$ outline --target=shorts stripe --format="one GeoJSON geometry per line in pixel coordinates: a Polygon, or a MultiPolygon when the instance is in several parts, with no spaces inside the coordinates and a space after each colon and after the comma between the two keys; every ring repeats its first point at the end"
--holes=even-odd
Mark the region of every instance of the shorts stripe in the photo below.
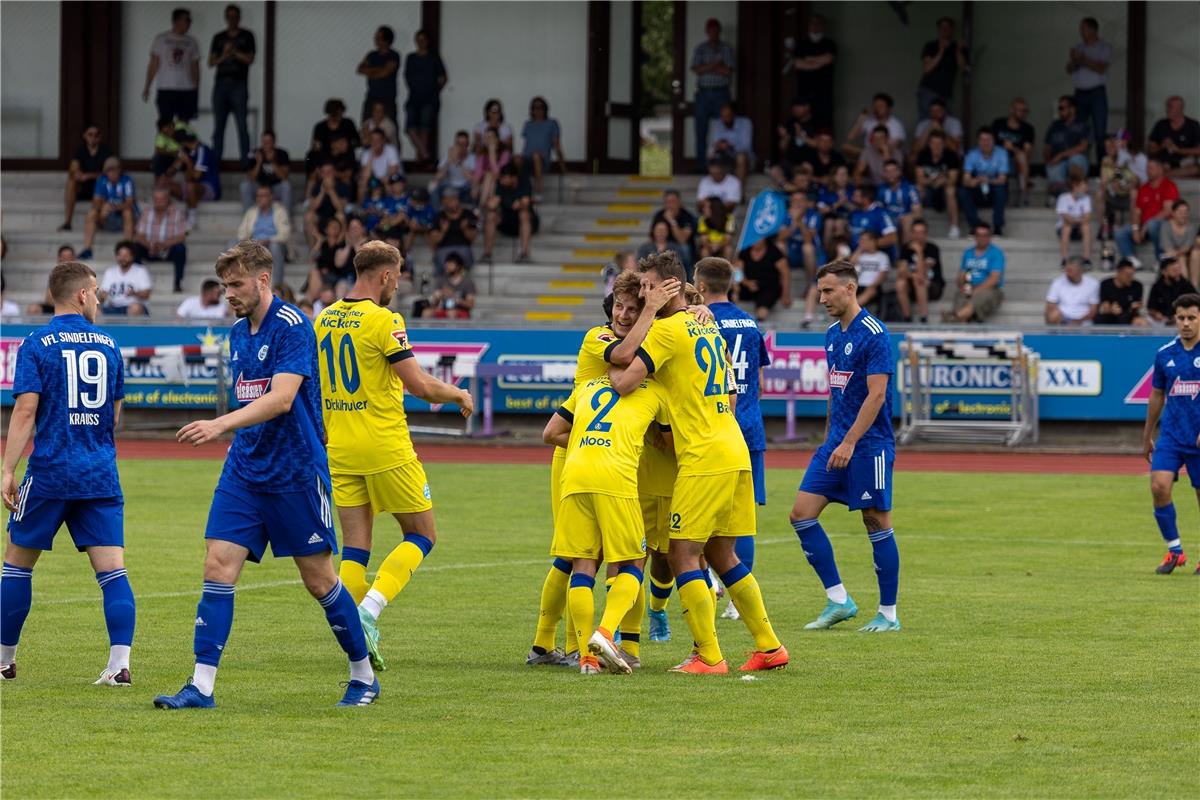
{"type": "Polygon", "coordinates": [[[28,475],[25,480],[19,491],[18,496],[17,510],[13,517],[18,522],[22,521],[26,508],[28,498],[33,479],[33,475],[28,475]]]}
{"type": "Polygon", "coordinates": [[[881,454],[875,457],[875,489],[882,490],[886,488],[886,463],[884,454],[881,454]]]}
{"type": "Polygon", "coordinates": [[[332,527],[333,524],[329,497],[323,482],[318,477],[317,482],[317,489],[320,500],[320,514],[322,522],[328,527],[332,527]]]}

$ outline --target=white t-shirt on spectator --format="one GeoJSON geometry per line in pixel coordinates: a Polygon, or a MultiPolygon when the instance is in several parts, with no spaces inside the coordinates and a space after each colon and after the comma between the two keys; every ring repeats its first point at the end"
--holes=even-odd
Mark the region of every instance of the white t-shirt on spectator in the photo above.
{"type": "Polygon", "coordinates": [[[188,319],[219,319],[228,315],[228,308],[223,300],[211,306],[205,306],[197,295],[185,299],[179,306],[176,313],[177,317],[188,319]]]}
{"type": "Polygon", "coordinates": [[[875,127],[882,124],[888,128],[889,135],[889,139],[894,141],[898,140],[903,143],[906,138],[906,131],[902,122],[894,115],[889,116],[886,121],[881,122],[872,115],[863,123],[863,147],[870,147],[870,136],[875,127]]]}
{"type": "Polygon", "coordinates": [[[1085,274],[1078,284],[1072,283],[1065,274],[1057,277],[1051,284],[1046,297],[1046,303],[1056,303],[1065,320],[1079,320],[1086,316],[1091,305],[1100,303],[1100,284],[1094,277],[1085,274]]]}
{"type": "MultiPolygon", "coordinates": [[[[942,129],[947,137],[961,140],[963,137],[963,127],[960,120],[948,114],[944,119],[942,123],[942,129]]],[[[915,139],[919,140],[933,123],[933,120],[928,118],[919,122],[914,132],[915,139]]]]}
{"type": "Polygon", "coordinates": [[[131,293],[144,291],[152,289],[152,279],[150,274],[144,266],[134,263],[127,272],[122,272],[120,267],[115,264],[106,269],[99,287],[102,291],[106,292],[108,296],[103,304],[116,307],[126,307],[135,302],[142,302],[131,293]]]}
{"type": "Polygon", "coordinates": [[[859,254],[856,266],[859,274],[858,285],[862,288],[873,286],[882,283],[891,267],[889,255],[882,251],[871,253],[863,252],[859,254]]]}
{"type": "Polygon", "coordinates": [[[194,90],[198,88],[192,77],[192,63],[200,59],[199,47],[195,39],[187,35],[177,35],[170,31],[157,35],[152,43],[151,54],[159,58],[159,67],[155,77],[157,88],[161,90],[194,90]]]}
{"type": "Polygon", "coordinates": [[[10,300],[6,299],[0,305],[0,317],[8,317],[20,315],[21,311],[19,305],[10,300]]]}
{"type": "Polygon", "coordinates": [[[742,200],[742,185],[736,176],[730,173],[719,183],[706,175],[699,183],[696,200],[701,201],[714,196],[719,197],[727,207],[737,206],[742,200]]]}
{"type": "MultiPolygon", "coordinates": [[[[500,141],[512,142],[514,138],[513,128],[506,122],[502,122],[497,128],[500,141]]],[[[486,119],[476,123],[473,129],[473,134],[478,137],[481,142],[485,140],[486,131],[490,126],[486,119]]]]}
{"type": "Polygon", "coordinates": [[[1091,197],[1086,193],[1080,197],[1074,196],[1072,192],[1063,192],[1056,200],[1056,213],[1058,217],[1056,224],[1056,230],[1061,231],[1063,224],[1063,217],[1066,216],[1078,219],[1093,212],[1091,197]]]}
{"type": "Polygon", "coordinates": [[[397,150],[392,144],[385,144],[383,153],[376,156],[370,148],[364,148],[360,157],[360,166],[370,166],[373,176],[383,182],[389,175],[402,170],[401,160],[397,150]]]}

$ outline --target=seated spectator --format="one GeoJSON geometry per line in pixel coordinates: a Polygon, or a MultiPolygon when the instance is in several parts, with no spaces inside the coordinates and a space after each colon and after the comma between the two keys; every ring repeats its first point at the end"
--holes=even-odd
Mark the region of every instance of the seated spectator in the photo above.
{"type": "Polygon", "coordinates": [[[1166,117],[1155,123],[1149,135],[1149,154],[1164,157],[1168,175],[1172,177],[1190,177],[1200,175],[1200,121],[1185,116],[1184,111],[1185,107],[1183,97],[1174,94],[1166,100],[1166,117]]]}
{"type": "Polygon", "coordinates": [[[310,248],[315,248],[330,219],[336,219],[344,226],[346,204],[350,201],[351,191],[349,185],[337,179],[333,163],[327,160],[320,167],[318,172],[319,180],[313,185],[304,218],[306,236],[310,248]]]}
{"type": "Polygon", "coordinates": [[[364,221],[368,233],[375,237],[385,230],[379,226],[391,217],[397,217],[386,226],[390,229],[393,224],[398,225],[396,232],[402,238],[408,231],[407,218],[403,211],[403,206],[407,198],[405,190],[406,184],[403,176],[390,176],[386,184],[375,180],[370,183],[369,196],[358,208],[357,216],[364,221]],[[400,178],[394,183],[395,191],[393,191],[392,177],[400,178]]]}
{"type": "Polygon", "coordinates": [[[965,214],[968,225],[975,231],[979,219],[978,208],[991,206],[992,210],[993,227],[995,236],[1002,236],[1004,223],[1010,165],[1007,152],[1003,149],[995,147],[995,138],[990,128],[981,128],[977,135],[977,147],[969,152],[964,160],[961,184],[957,191],[959,204],[965,214]]]}
{"type": "Polygon", "coordinates": [[[339,269],[335,262],[337,254],[345,245],[345,228],[341,218],[333,217],[326,222],[321,235],[309,254],[314,263],[306,282],[302,287],[305,297],[311,302],[327,305],[335,300],[335,290],[338,284],[345,281],[354,281],[354,270],[339,269]]]}
{"type": "Polygon", "coordinates": [[[315,124],[312,131],[310,148],[306,156],[306,172],[310,179],[322,163],[333,156],[333,142],[337,139],[344,138],[347,142],[350,150],[356,149],[361,143],[359,132],[354,123],[345,116],[346,107],[341,99],[331,98],[324,105],[325,118],[315,124]]]}
{"type": "Polygon", "coordinates": [[[622,251],[615,254],[613,260],[607,264],[602,271],[601,276],[605,283],[605,294],[606,298],[612,295],[615,281],[622,272],[636,272],[639,260],[633,252],[622,251]]]}
{"type": "Polygon", "coordinates": [[[255,205],[257,198],[257,187],[266,187],[271,190],[273,196],[289,213],[292,207],[292,187],[289,179],[290,169],[289,152],[276,146],[276,138],[273,131],[267,130],[262,133],[260,145],[253,153],[253,160],[240,187],[242,207],[244,211],[255,205]]]}
{"type": "Polygon", "coordinates": [[[538,95],[530,101],[529,118],[524,124],[522,130],[523,146],[521,155],[524,169],[532,169],[534,198],[539,202],[544,190],[543,177],[551,162],[553,156],[557,156],[557,162],[560,173],[565,174],[566,163],[561,144],[561,130],[557,120],[548,117],[548,102],[538,95]]]}
{"type": "Polygon", "coordinates": [[[1107,324],[1145,326],[1149,324],[1142,314],[1144,291],[1143,285],[1135,279],[1135,266],[1129,259],[1122,259],[1118,264],[1113,275],[1100,283],[1100,301],[1097,315],[1095,319],[1096,324],[1107,324]]]}
{"type": "Polygon", "coordinates": [[[490,200],[494,195],[501,170],[513,160],[511,150],[500,137],[499,130],[495,128],[489,128],[484,135],[484,148],[476,157],[473,184],[477,192],[476,201],[481,208],[486,208],[490,200]]]}
{"type": "Polygon", "coordinates": [[[1082,260],[1077,257],[1070,257],[1063,268],[1063,273],[1053,280],[1046,295],[1044,316],[1047,325],[1067,325],[1072,326],[1089,325],[1096,318],[1100,301],[1100,285],[1094,277],[1085,274],[1082,260]]]}
{"type": "Polygon", "coordinates": [[[444,260],[444,274],[436,278],[435,290],[427,306],[421,313],[422,317],[443,319],[447,318],[462,319],[469,318],[475,303],[476,289],[472,280],[467,276],[463,260],[458,253],[449,253],[444,260]]]}
{"type": "Polygon", "coordinates": [[[737,267],[742,279],[737,285],[738,299],[754,306],[756,318],[761,322],[766,321],[777,303],[782,299],[785,308],[790,308],[792,304],[789,269],[786,257],[769,239],[763,239],[738,253],[737,267]]]}
{"type": "Polygon", "coordinates": [[[83,141],[75,151],[69,163],[65,191],[65,209],[64,222],[57,230],[62,232],[71,230],[76,202],[81,199],[89,203],[94,195],[96,183],[102,172],[104,164],[111,154],[108,148],[102,141],[98,125],[88,125],[83,134],[83,141]]]}
{"type": "Polygon", "coordinates": [[[869,231],[875,234],[877,247],[881,249],[893,250],[897,244],[897,231],[894,221],[880,203],[876,201],[877,193],[875,186],[868,184],[857,187],[853,196],[855,206],[848,219],[849,246],[852,251],[859,249],[859,240],[863,232],[869,231]]]}
{"type": "Polygon", "coordinates": [[[6,281],[4,275],[0,272],[0,318],[8,318],[20,315],[21,310],[18,304],[7,298],[6,293],[6,281]]]}
{"type": "Polygon", "coordinates": [[[922,323],[928,322],[930,301],[938,301],[944,292],[945,280],[938,246],[928,239],[928,225],[923,219],[916,219],[912,227],[912,241],[902,249],[896,272],[896,294],[904,322],[912,322],[912,301],[916,300],[918,320],[922,323]]]}
{"type": "Polygon", "coordinates": [[[878,249],[879,239],[873,231],[865,230],[860,234],[858,246],[851,255],[849,260],[857,269],[859,274],[857,296],[859,304],[863,306],[880,301],[892,262],[886,253],[878,249]]]}
{"type": "Polygon", "coordinates": [[[377,100],[371,103],[370,115],[362,120],[361,135],[369,140],[370,134],[376,130],[380,130],[384,135],[387,144],[396,148],[399,153],[401,146],[396,123],[386,115],[386,105],[383,101],[377,100]]]}
{"type": "Polygon", "coordinates": [[[808,98],[796,98],[791,104],[787,119],[777,127],[777,162],[786,168],[787,177],[815,147],[816,129],[812,114],[811,104],[808,98]]]}
{"type": "Polygon", "coordinates": [[[701,202],[701,213],[697,228],[698,239],[700,246],[699,256],[702,258],[712,256],[721,257],[731,261],[734,246],[735,220],[720,197],[712,196],[701,202]]]}
{"type": "Polygon", "coordinates": [[[478,156],[486,152],[486,133],[489,128],[496,128],[498,137],[506,146],[509,151],[513,150],[514,137],[512,128],[504,119],[504,115],[500,101],[494,98],[486,101],[483,112],[483,119],[473,127],[471,145],[472,149],[478,156]]]}
{"type": "Polygon", "coordinates": [[[492,258],[496,231],[519,239],[519,251],[515,263],[526,263],[530,261],[531,236],[538,230],[539,221],[533,204],[532,187],[528,176],[521,174],[516,165],[509,163],[502,168],[495,195],[490,199],[486,212],[484,251],[483,259],[490,262],[492,258]]]}
{"type": "Polygon", "coordinates": [[[180,167],[179,152],[184,134],[190,129],[187,124],[170,118],[162,118],[157,121],[157,131],[154,141],[154,152],[150,163],[151,171],[155,178],[155,186],[168,186],[180,167]]]}
{"type": "Polygon", "coordinates": [[[125,239],[132,239],[139,210],[136,200],[136,190],[132,178],[123,172],[119,158],[111,156],[103,163],[103,174],[97,179],[91,205],[86,218],[83,250],[79,254],[79,259],[84,260],[92,258],[92,249],[97,228],[101,226],[107,231],[121,231],[125,239]]]}
{"type": "Polygon", "coordinates": [[[1131,258],[1140,269],[1140,263],[1136,257],[1136,247],[1148,240],[1152,243],[1156,259],[1161,257],[1160,230],[1163,223],[1170,216],[1173,202],[1180,197],[1178,188],[1172,180],[1165,176],[1166,166],[1160,156],[1149,158],[1147,166],[1147,182],[1141,185],[1137,192],[1132,213],[1132,223],[1117,229],[1115,236],[1121,258],[1131,258]]]}
{"type": "Polygon", "coordinates": [[[1054,197],[1068,188],[1068,171],[1072,166],[1087,174],[1089,165],[1087,155],[1091,126],[1089,121],[1078,119],[1075,99],[1069,95],[1062,95],[1057,102],[1058,117],[1048,128],[1044,142],[1043,153],[1048,189],[1048,197],[1054,197]]]}
{"type": "Polygon", "coordinates": [[[1126,158],[1122,164],[1121,153],[1128,155],[1128,150],[1122,149],[1119,134],[1128,132],[1119,132],[1107,137],[1104,144],[1105,152],[1100,164],[1099,183],[1095,196],[1094,206],[1100,222],[1100,240],[1107,241],[1113,239],[1113,231],[1124,222],[1124,215],[1131,211],[1139,181],[1132,167],[1131,158],[1126,158]]]}
{"type": "Polygon", "coordinates": [[[153,204],[141,216],[137,225],[134,243],[136,260],[142,264],[157,261],[171,261],[174,267],[173,292],[182,292],[182,282],[187,260],[186,240],[188,233],[186,218],[171,200],[169,189],[157,187],[153,192],[153,204]]]}
{"type": "Polygon", "coordinates": [[[1174,318],[1174,301],[1182,295],[1196,293],[1196,288],[1185,276],[1182,260],[1178,258],[1164,258],[1160,266],[1160,276],[1151,288],[1147,304],[1151,324],[1158,326],[1170,325],[1174,318]]]}
{"type": "Polygon", "coordinates": [[[187,220],[190,230],[196,227],[196,210],[200,202],[209,202],[219,200],[221,193],[219,167],[210,148],[199,141],[194,132],[186,132],[184,136],[179,156],[184,183],[183,195],[188,208],[187,220]]]}
{"type": "Polygon", "coordinates": [[[700,181],[697,192],[697,202],[703,201],[708,198],[718,197],[726,207],[731,210],[742,202],[742,183],[737,177],[729,173],[732,162],[722,157],[709,161],[707,166],[708,174],[700,181]]]}
{"type": "Polygon", "coordinates": [[[894,153],[903,153],[906,133],[903,123],[892,114],[894,102],[891,96],[885,93],[878,93],[873,98],[870,113],[865,109],[859,114],[842,147],[843,151],[848,158],[856,159],[870,144],[870,137],[876,126],[883,125],[888,129],[890,145],[894,153]]]}
{"type": "Polygon", "coordinates": [[[877,186],[885,181],[883,165],[888,161],[896,159],[898,154],[892,147],[888,138],[888,129],[882,125],[878,125],[871,132],[867,147],[860,153],[854,169],[853,178],[856,184],[869,183],[877,186]]]}
{"type": "Polygon", "coordinates": [[[649,233],[649,239],[638,247],[634,257],[639,261],[648,256],[662,253],[669,250],[674,251],[683,264],[680,244],[672,238],[670,224],[663,219],[657,219],[652,222],[649,233]]]}
{"type": "Polygon", "coordinates": [[[1163,257],[1179,259],[1184,268],[1184,273],[1193,284],[1200,282],[1200,241],[1197,223],[1189,219],[1190,204],[1183,198],[1174,201],[1170,215],[1159,227],[1158,245],[1163,257]]]}
{"type": "Polygon", "coordinates": [[[257,189],[255,206],[245,212],[238,228],[237,237],[239,241],[254,240],[266,245],[271,253],[273,261],[272,283],[277,284],[283,283],[287,253],[287,246],[291,235],[290,218],[283,204],[275,200],[271,187],[259,185],[257,189]]]}
{"type": "Polygon", "coordinates": [[[979,222],[972,229],[974,247],[966,250],[962,255],[953,310],[943,313],[943,322],[967,323],[971,321],[986,322],[1000,307],[1003,301],[1005,258],[1003,253],[992,241],[992,229],[987,223],[979,222]]]}
{"type": "Polygon", "coordinates": [[[695,233],[697,229],[697,218],[683,207],[680,193],[674,189],[666,189],[663,194],[663,207],[653,215],[652,224],[661,221],[666,222],[670,230],[670,236],[677,246],[676,250],[686,270],[690,271],[695,259],[695,233]]]}
{"type": "Polygon", "coordinates": [[[383,184],[391,175],[403,172],[400,154],[394,146],[387,143],[386,136],[382,130],[376,129],[370,133],[369,146],[364,148],[359,160],[358,191],[356,197],[364,199],[369,196],[368,185],[373,181],[383,184]]]}
{"type": "Polygon", "coordinates": [[[709,149],[708,156],[709,161],[721,158],[734,164],[734,170],[739,182],[744,184],[748,171],[753,168],[755,160],[753,149],[753,126],[749,117],[736,115],[736,110],[732,101],[722,105],[717,118],[711,122],[708,132],[709,149]]]}
{"type": "Polygon", "coordinates": [[[962,153],[964,131],[961,121],[948,113],[946,102],[941,98],[936,98],[931,101],[929,108],[929,116],[918,123],[914,133],[913,152],[919,152],[926,147],[930,133],[939,132],[944,135],[947,147],[955,153],[962,153]]]}
{"type": "Polygon", "coordinates": [[[433,179],[429,186],[429,193],[436,207],[440,208],[443,193],[448,190],[456,191],[460,198],[474,194],[473,181],[475,169],[475,156],[469,149],[470,137],[466,131],[460,130],[456,134],[447,154],[439,163],[433,179]]]}
{"type": "Polygon", "coordinates": [[[443,273],[446,259],[452,255],[457,255],[460,264],[468,268],[473,265],[472,244],[478,234],[476,215],[462,207],[457,191],[449,190],[443,194],[443,206],[436,219],[436,225],[429,235],[431,246],[434,250],[435,277],[443,273]]]}
{"type": "Polygon", "coordinates": [[[846,165],[846,161],[843,155],[834,148],[834,140],[832,132],[828,129],[822,129],[817,132],[815,149],[810,149],[801,155],[801,164],[811,165],[813,180],[820,184],[828,185],[835,170],[840,166],[846,165]]]}
{"type": "Polygon", "coordinates": [[[1027,121],[1030,105],[1022,98],[1013,99],[1008,117],[1000,117],[993,121],[992,130],[997,142],[1007,153],[1018,177],[1020,195],[1019,204],[1023,206],[1028,205],[1029,200],[1028,195],[1030,168],[1030,158],[1035,140],[1035,129],[1027,121]]]}
{"type": "Polygon", "coordinates": [[[1091,230],[1092,208],[1086,177],[1081,173],[1072,171],[1070,191],[1062,193],[1056,200],[1056,231],[1059,241],[1061,265],[1066,266],[1071,241],[1082,240],[1083,264],[1085,268],[1091,268],[1091,230]]]}
{"type": "Polygon", "coordinates": [[[321,245],[316,264],[309,274],[307,297],[315,301],[323,298],[323,293],[331,290],[334,298],[341,299],[353,284],[356,276],[353,261],[355,254],[368,240],[366,229],[362,220],[352,216],[346,223],[344,236],[340,240],[334,239],[338,232],[336,228],[328,232],[326,239],[321,245]],[[315,280],[318,287],[316,295],[312,292],[315,280]]]}
{"type": "Polygon", "coordinates": [[[135,263],[135,251],[133,242],[125,240],[118,243],[114,249],[116,263],[106,269],[99,284],[97,293],[103,313],[111,315],[144,316],[148,314],[148,303],[152,288],[152,277],[143,265],[135,263]]]}
{"type": "Polygon", "coordinates": [[[900,244],[906,243],[910,240],[913,221],[922,217],[923,213],[920,195],[912,184],[903,178],[900,166],[894,159],[884,163],[884,179],[878,191],[878,196],[884,208],[894,221],[900,224],[900,244]]]}
{"type": "MultiPolygon", "coordinates": [[[[54,301],[48,285],[41,303],[32,303],[26,306],[25,313],[29,315],[54,314],[54,301]]],[[[77,260],[76,253],[73,247],[65,244],[58,247],[55,264],[77,260]]],[[[1,237],[0,242],[4,242],[1,237]]]]}
{"type": "Polygon", "coordinates": [[[222,290],[220,282],[209,277],[203,281],[199,294],[184,299],[178,307],[175,315],[181,319],[219,319],[230,316],[230,309],[222,298],[222,290]]]}
{"type": "Polygon", "coordinates": [[[429,140],[436,125],[440,102],[440,94],[448,79],[444,64],[438,53],[432,50],[429,33],[424,29],[415,31],[414,38],[415,50],[408,54],[404,63],[404,79],[409,92],[405,105],[405,128],[419,162],[431,162],[433,155],[429,140]]]}
{"type": "Polygon", "coordinates": [[[404,213],[407,219],[408,227],[408,233],[404,240],[404,245],[401,249],[405,254],[411,250],[417,235],[428,237],[431,233],[436,222],[437,213],[433,207],[428,191],[422,188],[417,188],[407,195],[404,201],[404,213]]]}
{"type": "MultiPolygon", "coordinates": [[[[393,302],[397,302],[402,298],[412,295],[414,290],[414,275],[412,263],[404,246],[403,239],[397,235],[389,233],[380,238],[383,242],[397,248],[403,258],[400,264],[397,279],[397,286],[393,302]]],[[[391,306],[398,309],[400,306],[391,306]]]]}
{"type": "Polygon", "coordinates": [[[949,221],[948,237],[953,239],[960,237],[957,186],[960,177],[961,161],[958,155],[946,147],[944,135],[934,131],[928,138],[927,147],[917,155],[915,172],[922,205],[947,213],[949,221]]]}
{"type": "Polygon", "coordinates": [[[779,232],[778,241],[785,249],[790,270],[803,270],[806,279],[804,327],[809,327],[813,322],[817,297],[816,276],[817,269],[827,260],[821,237],[823,223],[821,214],[814,206],[804,192],[797,191],[790,193],[787,223],[779,232]]]}
{"type": "Polygon", "coordinates": [[[339,137],[334,139],[331,145],[332,153],[330,157],[337,180],[348,185],[351,191],[350,202],[356,202],[360,199],[357,194],[357,181],[360,169],[360,162],[350,145],[349,140],[344,137],[339,137]]]}
{"type": "Polygon", "coordinates": [[[843,164],[837,167],[832,174],[828,186],[818,193],[818,208],[824,216],[824,230],[823,241],[830,243],[835,236],[847,235],[847,223],[856,206],[854,199],[855,186],[851,183],[848,167],[843,164]]]}

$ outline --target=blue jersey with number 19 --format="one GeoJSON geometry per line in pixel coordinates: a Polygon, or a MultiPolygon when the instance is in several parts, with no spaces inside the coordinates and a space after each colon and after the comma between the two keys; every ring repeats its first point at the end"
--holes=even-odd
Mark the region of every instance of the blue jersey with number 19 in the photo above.
{"type": "MultiPolygon", "coordinates": [[[[890,338],[883,323],[863,309],[843,332],[840,322],[836,322],[828,328],[826,335],[826,352],[829,380],[830,402],[828,443],[837,447],[855,422],[868,393],[867,376],[875,374],[893,375],[894,369],[891,358],[890,338]]],[[[864,448],[869,445],[881,445],[889,451],[894,451],[894,435],[892,423],[891,377],[880,411],[860,440],[864,448]]]]}
{"type": "Polygon", "coordinates": [[[729,361],[736,382],[737,400],[734,414],[750,452],[766,450],[765,434],[760,403],[761,388],[759,378],[759,369],[770,364],[770,356],[756,321],[752,316],[731,302],[714,303],[710,307],[728,347],[729,361]]]}
{"type": "Polygon", "coordinates": [[[123,360],[112,338],[78,314],[54,316],[48,325],[30,334],[18,350],[12,392],[14,397],[29,393],[39,394],[35,423],[34,449],[27,466],[33,489],[41,496],[67,500],[121,496],[114,439],[115,403],[123,398],[123,360]]]}

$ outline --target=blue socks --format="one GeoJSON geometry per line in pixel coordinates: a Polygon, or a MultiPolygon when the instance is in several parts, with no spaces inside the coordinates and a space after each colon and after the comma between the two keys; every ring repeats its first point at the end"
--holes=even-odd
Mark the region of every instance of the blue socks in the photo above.
{"type": "Polygon", "coordinates": [[[753,567],[755,556],[755,536],[742,536],[735,539],[735,552],[739,560],[746,566],[748,571],[753,571],[753,567]]]}
{"type": "Polygon", "coordinates": [[[1167,544],[1171,553],[1183,553],[1177,526],[1175,505],[1170,503],[1162,507],[1155,507],[1153,513],[1162,537],[1167,544]]]}
{"type": "Polygon", "coordinates": [[[900,561],[893,528],[884,530],[868,534],[873,550],[874,562],[880,594],[880,606],[896,606],[900,561]]]}
{"type": "MultiPolygon", "coordinates": [[[[217,668],[232,626],[234,607],[234,585],[205,580],[195,620],[194,647],[195,663],[217,668]]],[[[211,689],[206,693],[211,694],[211,689]]]]}
{"type": "Polygon", "coordinates": [[[370,551],[371,550],[346,546],[342,548],[341,561],[350,561],[361,565],[365,569],[369,563],[370,551]]]}
{"type": "Polygon", "coordinates": [[[5,654],[0,660],[5,667],[14,660],[13,652],[19,641],[22,628],[31,607],[32,593],[31,584],[32,568],[16,567],[4,561],[0,585],[0,643],[5,649],[5,654]]]}
{"type": "Polygon", "coordinates": [[[339,644],[349,657],[350,661],[356,662],[368,657],[368,651],[365,636],[360,621],[357,607],[350,593],[344,589],[340,579],[330,591],[318,601],[325,611],[326,618],[339,644]]]}
{"type": "Polygon", "coordinates": [[[792,525],[801,542],[806,558],[815,571],[826,589],[842,583],[836,564],[832,547],[827,535],[817,519],[792,521],[792,525]]]}
{"type": "Polygon", "coordinates": [[[132,646],[136,615],[135,599],[124,567],[110,571],[96,573],[96,579],[102,591],[103,599],[103,607],[110,645],[132,646]]]}

